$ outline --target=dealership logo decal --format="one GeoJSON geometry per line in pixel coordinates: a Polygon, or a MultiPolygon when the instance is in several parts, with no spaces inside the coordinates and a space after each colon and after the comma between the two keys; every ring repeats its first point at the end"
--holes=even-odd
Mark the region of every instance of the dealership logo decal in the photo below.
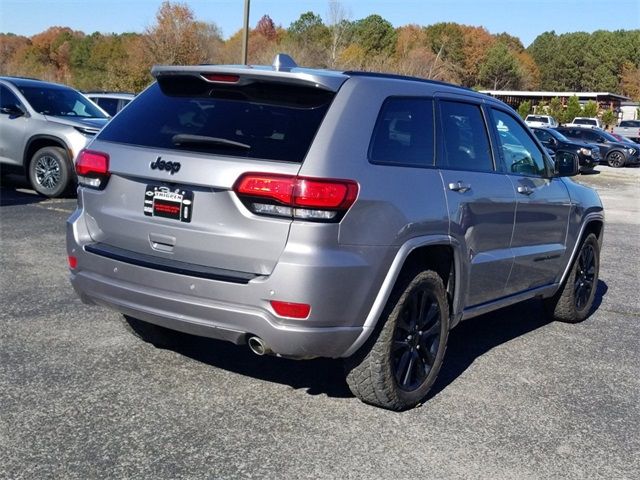
{"type": "Polygon", "coordinates": [[[180,170],[181,166],[182,165],[178,162],[165,161],[163,161],[159,155],[156,160],[150,163],[150,168],[153,170],[164,170],[170,172],[172,175],[176,173],[180,170]]]}

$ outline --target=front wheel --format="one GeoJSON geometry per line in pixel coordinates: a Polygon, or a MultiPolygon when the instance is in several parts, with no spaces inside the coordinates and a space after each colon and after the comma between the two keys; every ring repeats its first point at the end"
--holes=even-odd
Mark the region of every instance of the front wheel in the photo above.
{"type": "Polygon", "coordinates": [[[364,402],[387,409],[400,410],[414,407],[424,399],[435,381],[443,361],[449,330],[449,308],[442,279],[433,270],[404,275],[397,284],[379,321],[380,325],[359,352],[345,361],[348,385],[353,393],[364,402]]]}
{"type": "Polygon", "coordinates": [[[577,323],[583,321],[590,313],[594,300],[597,287],[599,271],[599,259],[600,253],[598,241],[594,234],[589,234],[584,240],[575,259],[568,277],[558,292],[552,297],[545,301],[545,306],[549,315],[555,320],[567,323],[577,323]]]}
{"type": "Polygon", "coordinates": [[[623,167],[625,163],[625,159],[624,155],[620,152],[619,151],[615,151],[610,153],[609,153],[607,157],[607,161],[608,165],[614,168],[618,168],[623,167]]]}
{"type": "Polygon", "coordinates": [[[35,153],[30,161],[28,173],[30,182],[34,190],[41,195],[53,198],[58,197],[65,193],[71,185],[74,180],[72,171],[71,162],[66,151],[62,148],[49,146],[42,148],[35,153]]]}

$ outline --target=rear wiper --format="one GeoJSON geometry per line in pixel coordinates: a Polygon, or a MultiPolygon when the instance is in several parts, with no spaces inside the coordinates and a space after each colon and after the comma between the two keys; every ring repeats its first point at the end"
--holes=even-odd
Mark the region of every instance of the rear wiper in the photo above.
{"type": "Polygon", "coordinates": [[[173,144],[178,145],[205,145],[209,144],[241,149],[250,150],[251,146],[250,145],[230,140],[223,138],[206,136],[187,134],[177,134],[172,137],[173,144]]]}

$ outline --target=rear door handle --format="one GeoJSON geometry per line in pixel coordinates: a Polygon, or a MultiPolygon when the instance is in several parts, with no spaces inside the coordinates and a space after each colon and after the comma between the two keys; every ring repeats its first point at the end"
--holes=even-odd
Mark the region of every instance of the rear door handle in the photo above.
{"type": "Polygon", "coordinates": [[[517,187],[518,194],[519,193],[525,195],[531,195],[534,191],[534,190],[527,186],[521,186],[523,185],[517,187]]]}
{"type": "Polygon", "coordinates": [[[448,188],[452,191],[463,193],[471,189],[471,185],[465,184],[460,181],[459,181],[455,183],[452,183],[454,182],[448,184],[448,188]]]}

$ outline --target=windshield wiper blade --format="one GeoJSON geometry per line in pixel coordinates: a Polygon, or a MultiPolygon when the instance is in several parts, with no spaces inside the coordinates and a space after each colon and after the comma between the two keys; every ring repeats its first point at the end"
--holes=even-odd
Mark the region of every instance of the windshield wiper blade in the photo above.
{"type": "Polygon", "coordinates": [[[172,137],[172,142],[176,145],[205,145],[209,144],[247,150],[251,150],[251,146],[247,144],[230,140],[224,138],[187,134],[177,134],[172,137]]]}

